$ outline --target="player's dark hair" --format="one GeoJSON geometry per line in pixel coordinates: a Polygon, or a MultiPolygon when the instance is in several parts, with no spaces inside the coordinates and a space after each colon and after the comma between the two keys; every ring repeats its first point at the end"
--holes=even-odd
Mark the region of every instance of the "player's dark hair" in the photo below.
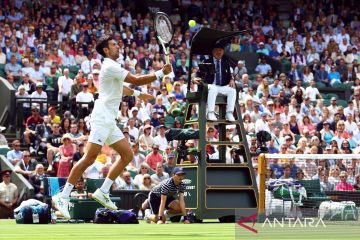
{"type": "Polygon", "coordinates": [[[104,50],[102,49],[107,48],[108,48],[108,42],[114,39],[112,37],[108,35],[103,35],[105,36],[100,37],[96,45],[96,51],[105,58],[106,57],[105,54],[104,50]]]}

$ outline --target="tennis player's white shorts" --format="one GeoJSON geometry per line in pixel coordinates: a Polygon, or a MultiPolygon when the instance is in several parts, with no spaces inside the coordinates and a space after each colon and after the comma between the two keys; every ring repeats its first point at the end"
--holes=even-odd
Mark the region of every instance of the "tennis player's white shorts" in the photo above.
{"type": "Polygon", "coordinates": [[[109,145],[111,145],[125,138],[122,132],[116,124],[115,118],[113,121],[106,121],[98,119],[91,119],[90,121],[90,125],[91,129],[88,141],[95,144],[103,146],[104,144],[109,145]]]}

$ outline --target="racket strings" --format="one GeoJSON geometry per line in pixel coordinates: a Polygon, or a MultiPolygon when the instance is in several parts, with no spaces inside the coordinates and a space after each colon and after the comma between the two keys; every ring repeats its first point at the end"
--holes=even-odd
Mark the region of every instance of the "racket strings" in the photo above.
{"type": "Polygon", "coordinates": [[[170,23],[168,21],[170,20],[163,18],[165,17],[159,17],[156,22],[156,31],[158,35],[161,39],[163,41],[166,43],[168,43],[171,41],[172,33],[172,28],[170,23]]]}

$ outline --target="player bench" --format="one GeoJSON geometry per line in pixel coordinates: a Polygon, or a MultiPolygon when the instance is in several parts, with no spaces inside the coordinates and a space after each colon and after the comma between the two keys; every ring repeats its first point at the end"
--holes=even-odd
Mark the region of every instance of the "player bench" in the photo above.
{"type": "Polygon", "coordinates": [[[321,188],[320,181],[321,180],[318,179],[314,180],[301,180],[299,181],[303,186],[306,189],[307,197],[303,202],[304,203],[304,207],[317,209],[321,203],[321,202],[330,200],[330,197],[326,195],[326,194],[321,188]]]}

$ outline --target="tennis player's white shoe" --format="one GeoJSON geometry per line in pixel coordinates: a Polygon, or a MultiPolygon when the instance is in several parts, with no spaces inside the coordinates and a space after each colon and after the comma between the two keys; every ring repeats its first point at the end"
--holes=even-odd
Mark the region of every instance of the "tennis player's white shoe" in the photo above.
{"type": "Polygon", "coordinates": [[[52,197],[52,201],[54,202],[56,208],[58,209],[65,219],[71,219],[69,211],[69,208],[73,206],[72,202],[71,204],[69,198],[65,198],[61,197],[60,193],[52,197]]]}
{"type": "Polygon", "coordinates": [[[117,210],[117,206],[110,200],[109,193],[106,194],[104,193],[99,189],[98,189],[92,194],[92,198],[105,207],[112,210],[117,210]]]}

